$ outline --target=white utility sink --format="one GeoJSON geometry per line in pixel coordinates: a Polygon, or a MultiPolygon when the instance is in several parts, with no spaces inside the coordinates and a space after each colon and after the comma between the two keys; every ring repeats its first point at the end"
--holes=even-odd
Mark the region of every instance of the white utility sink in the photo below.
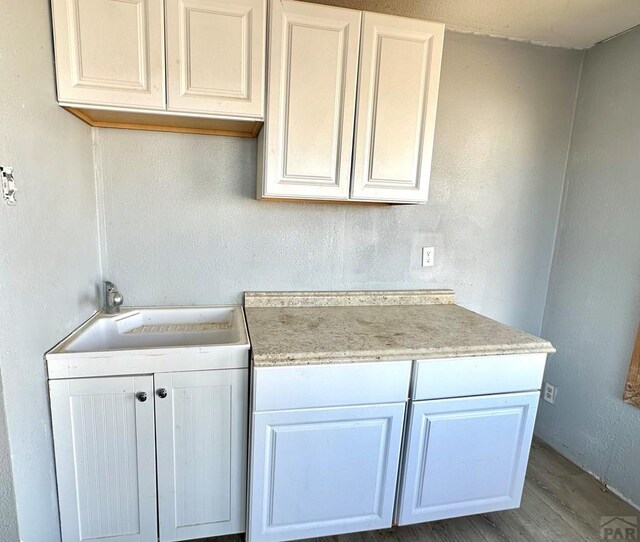
{"type": "MultiPolygon", "coordinates": [[[[221,368],[219,361],[210,368],[212,358],[229,357],[232,350],[243,350],[246,367],[246,352],[249,348],[248,334],[242,306],[200,306],[189,307],[122,308],[119,314],[108,315],[105,311],[100,311],[50,351],[46,356],[50,378],[64,378],[86,376],[97,376],[180,370],[187,370],[186,365],[197,365],[190,369],[221,368]],[[208,355],[207,362],[202,360],[208,355]]],[[[230,367],[238,366],[232,362],[230,367]]]]}
{"type": "Polygon", "coordinates": [[[241,307],[185,307],[167,308],[154,308],[126,309],[119,314],[111,315],[101,312],[64,345],[64,350],[68,352],[84,352],[175,347],[247,344],[247,336],[241,307]]]}

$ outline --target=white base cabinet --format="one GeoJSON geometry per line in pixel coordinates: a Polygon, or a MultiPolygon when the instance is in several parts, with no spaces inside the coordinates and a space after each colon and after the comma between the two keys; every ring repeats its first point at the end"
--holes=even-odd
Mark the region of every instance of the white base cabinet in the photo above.
{"type": "Polygon", "coordinates": [[[539,392],[533,392],[413,402],[411,409],[398,508],[397,523],[403,525],[482,513],[519,507],[522,493],[538,402],[539,392]]]}
{"type": "Polygon", "coordinates": [[[157,542],[160,523],[160,542],[165,542],[244,532],[245,522],[248,368],[205,371],[159,373],[154,375],[53,380],[49,382],[63,542],[78,542],[98,539],[102,542],[157,542]]]}
{"type": "Polygon", "coordinates": [[[547,354],[537,353],[403,361],[255,368],[253,372],[247,540],[251,542],[276,542],[326,536],[391,527],[393,522],[404,525],[515,508],[520,505],[545,363],[547,354]],[[404,418],[406,402],[410,402],[406,428],[404,418]]]}
{"type": "Polygon", "coordinates": [[[392,523],[411,362],[378,362],[338,365],[256,368],[253,374],[253,404],[250,464],[248,540],[252,542],[269,542],[294,540],[391,527],[392,523]]]}
{"type": "Polygon", "coordinates": [[[123,376],[50,380],[50,392],[63,542],[157,542],[168,542],[243,532],[246,525],[248,542],[274,542],[303,539],[391,527],[393,520],[402,525],[519,507],[520,503],[546,354],[508,356],[255,368],[252,377],[251,449],[247,455],[248,368],[235,368],[123,376]],[[501,380],[488,377],[500,367],[501,380]],[[406,430],[404,412],[411,401],[406,430]],[[250,475],[246,486],[247,456],[250,475]]]}

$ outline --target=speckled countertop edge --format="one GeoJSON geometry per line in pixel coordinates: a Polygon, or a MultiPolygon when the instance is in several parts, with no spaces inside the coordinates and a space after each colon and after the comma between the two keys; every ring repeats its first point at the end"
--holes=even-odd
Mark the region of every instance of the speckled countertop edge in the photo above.
{"type": "Polygon", "coordinates": [[[354,306],[420,305],[445,304],[455,304],[455,295],[453,290],[442,289],[444,290],[421,290],[349,291],[297,292],[244,292],[244,308],[325,307],[354,306]]]}
{"type": "Polygon", "coordinates": [[[333,352],[322,353],[318,352],[312,353],[303,353],[283,355],[268,355],[254,356],[253,360],[255,367],[269,367],[328,364],[337,363],[363,363],[375,361],[399,361],[473,357],[495,355],[511,355],[545,353],[552,353],[556,351],[549,343],[548,347],[538,344],[533,344],[529,346],[521,345],[517,347],[506,345],[502,348],[493,346],[489,348],[476,347],[464,348],[457,347],[449,349],[438,348],[430,349],[415,349],[397,352],[389,351],[382,354],[378,351],[359,351],[357,355],[351,352],[341,356],[333,352]]]}

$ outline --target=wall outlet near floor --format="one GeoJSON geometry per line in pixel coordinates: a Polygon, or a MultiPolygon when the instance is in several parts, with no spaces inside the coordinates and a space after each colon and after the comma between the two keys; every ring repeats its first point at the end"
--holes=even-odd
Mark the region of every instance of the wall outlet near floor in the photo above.
{"type": "Polygon", "coordinates": [[[543,399],[551,404],[555,404],[556,398],[558,392],[558,388],[550,383],[546,382],[544,386],[543,393],[543,399]]]}
{"type": "Polygon", "coordinates": [[[434,265],[434,247],[423,247],[422,252],[422,267],[430,267],[434,265]]]}

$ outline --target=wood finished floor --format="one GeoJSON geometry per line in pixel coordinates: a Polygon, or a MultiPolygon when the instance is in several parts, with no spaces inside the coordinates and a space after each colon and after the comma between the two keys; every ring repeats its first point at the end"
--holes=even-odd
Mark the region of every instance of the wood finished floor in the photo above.
{"type": "MultiPolygon", "coordinates": [[[[538,542],[546,541],[569,542],[600,541],[600,516],[640,516],[640,512],[610,492],[595,479],[540,441],[534,441],[531,453],[521,508],[513,510],[370,532],[313,539],[313,542],[538,542]]],[[[231,536],[209,540],[219,542],[242,542],[245,536],[231,536]]]]}

